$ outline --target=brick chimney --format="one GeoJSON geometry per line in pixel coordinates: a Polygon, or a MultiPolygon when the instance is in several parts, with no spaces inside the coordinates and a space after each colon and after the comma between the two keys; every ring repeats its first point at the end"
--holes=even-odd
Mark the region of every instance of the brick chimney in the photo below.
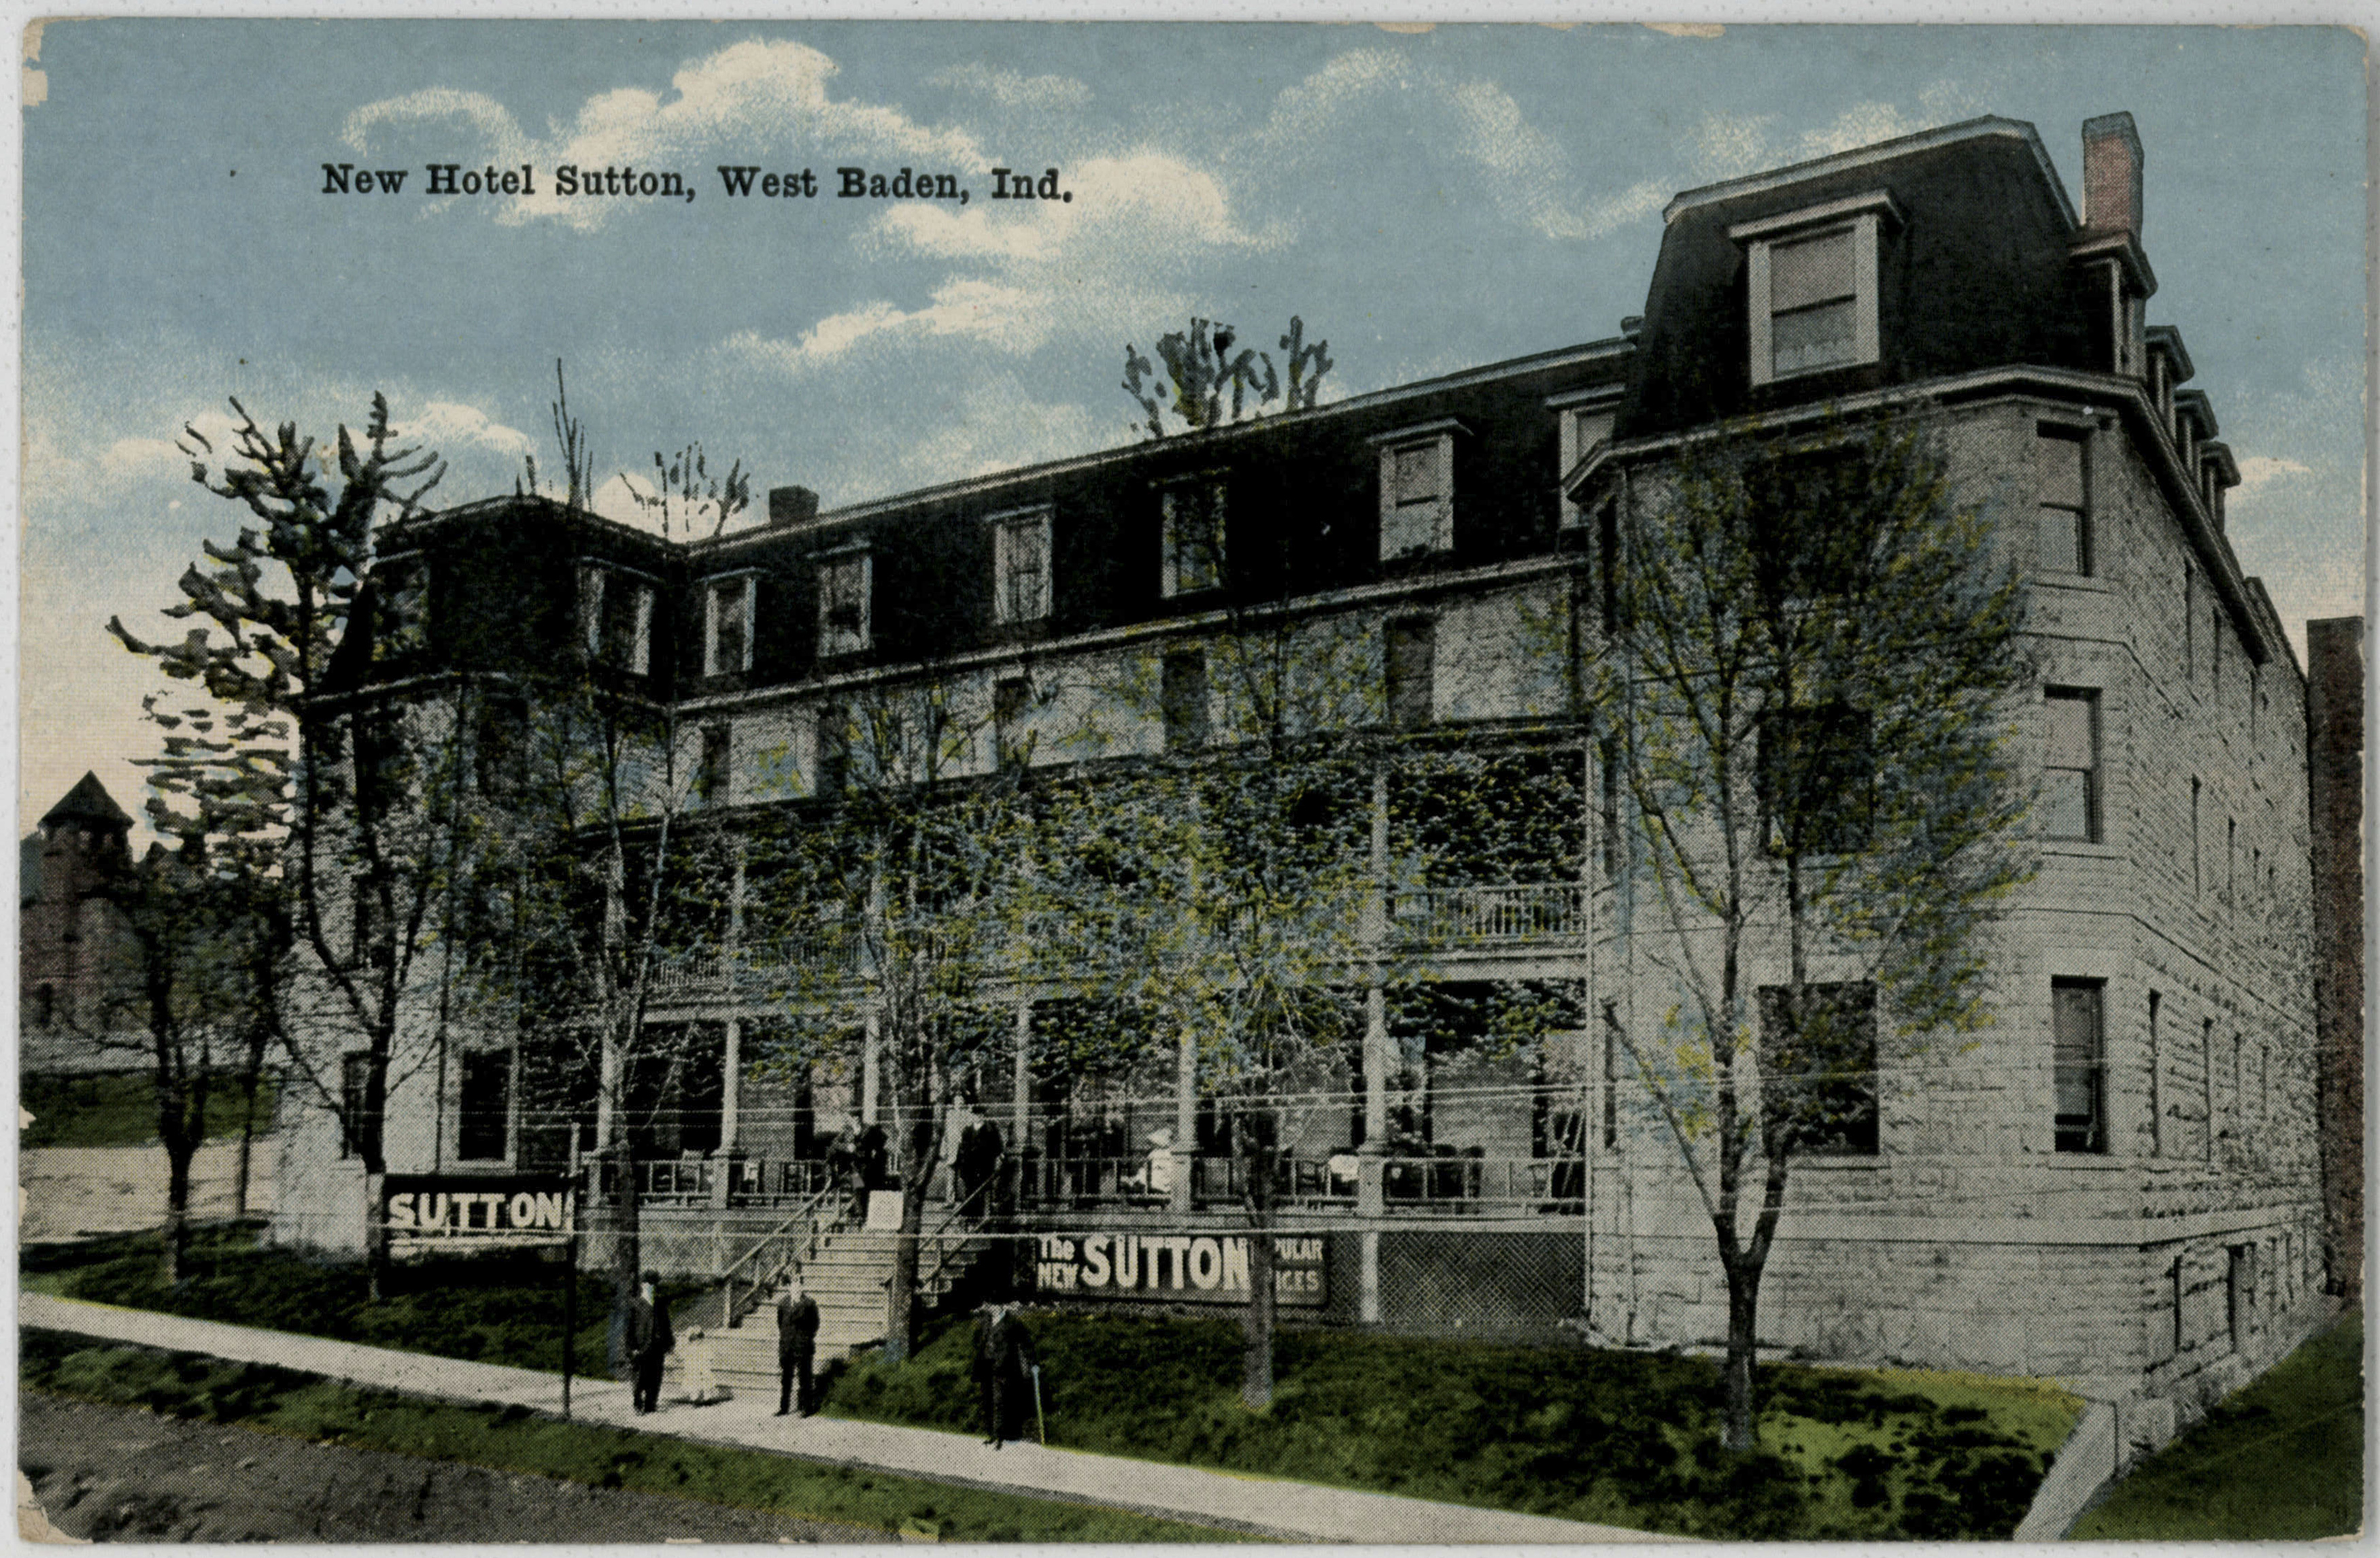
{"type": "Polygon", "coordinates": [[[768,527],[774,529],[793,528],[807,524],[815,518],[819,510],[819,495],[812,490],[798,485],[773,488],[769,491],[768,527]]]}
{"type": "Polygon", "coordinates": [[[2083,227],[2095,234],[2126,233],[2137,240],[2142,231],[2143,154],[2131,116],[2126,111],[2089,118],[2082,126],[2083,159],[2083,227]]]}

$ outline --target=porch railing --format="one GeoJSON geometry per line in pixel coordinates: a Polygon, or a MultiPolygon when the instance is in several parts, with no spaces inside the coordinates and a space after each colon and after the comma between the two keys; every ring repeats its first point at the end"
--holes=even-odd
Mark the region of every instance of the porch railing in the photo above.
{"type": "Polygon", "coordinates": [[[1582,936],[1587,929],[1586,889],[1579,883],[1536,883],[1511,885],[1412,889],[1395,894],[1390,907],[1392,924],[1401,939],[1427,945],[1472,946],[1553,942],[1582,936]]]}
{"type": "MultiPolygon", "coordinates": [[[[1392,932],[1410,944],[1451,947],[1513,945],[1562,941],[1583,935],[1586,929],[1586,888],[1575,882],[1402,889],[1392,895],[1390,907],[1392,932]]],[[[649,976],[652,997],[664,1002],[729,999],[763,1000],[794,996],[859,975],[861,953],[855,942],[808,943],[781,940],[749,946],[733,955],[714,949],[675,955],[657,963],[649,976]]],[[[1030,939],[1063,933],[1066,928],[1054,920],[1019,928],[1015,934],[1030,939]]]]}
{"type": "MultiPolygon", "coordinates": [[[[1452,1210],[1490,1205],[1553,1210],[1584,1199],[1584,1160],[1577,1158],[1509,1158],[1451,1150],[1427,1156],[1391,1156],[1381,1159],[1383,1199],[1390,1209],[1452,1210]]],[[[1027,1199],[1046,1207],[1156,1209],[1171,1204],[1172,1179],[1168,1173],[1150,1174],[1148,1158],[1082,1158],[1029,1161],[1024,1177],[1027,1199]]],[[[1350,1150],[1324,1155],[1287,1155],[1276,1161],[1274,1196],[1283,1205],[1354,1206],[1359,1196],[1362,1168],[1361,1155],[1350,1150]]],[[[1236,1205],[1246,1198],[1250,1164],[1233,1156],[1195,1156],[1187,1164],[1193,1206],[1236,1205]]]]}

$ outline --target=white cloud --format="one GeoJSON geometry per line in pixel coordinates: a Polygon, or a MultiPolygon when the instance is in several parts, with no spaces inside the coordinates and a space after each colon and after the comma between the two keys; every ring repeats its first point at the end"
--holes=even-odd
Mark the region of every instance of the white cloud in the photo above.
{"type": "Polygon", "coordinates": [[[906,311],[880,300],[821,320],[791,343],[766,337],[754,331],[738,332],[724,344],[728,353],[789,374],[798,374],[843,359],[863,343],[933,337],[961,337],[1016,355],[1032,351],[1047,342],[1056,325],[1056,301],[1046,295],[985,279],[961,277],[937,286],[928,306],[906,311]]]}
{"type": "Polygon", "coordinates": [[[652,530],[657,529],[657,523],[639,499],[649,500],[657,495],[657,490],[650,481],[636,475],[622,472],[601,483],[588,500],[588,506],[599,516],[638,529],[652,530]]]}
{"type": "Polygon", "coordinates": [[[2238,461],[2240,481],[2235,493],[2243,496],[2274,481],[2312,477],[2314,473],[2311,468],[2298,460],[2277,456],[2252,456],[2238,461]]]}
{"type": "Polygon", "coordinates": [[[429,401],[419,415],[393,427],[394,436],[407,443],[418,442],[443,454],[451,454],[459,448],[481,449],[513,459],[536,451],[539,444],[530,435],[492,420],[486,412],[475,407],[450,401],[429,401]]]}
{"type": "Polygon", "coordinates": [[[1049,110],[1078,107],[1090,102],[1094,94],[1089,85],[1073,78],[1052,74],[1028,77],[1014,71],[972,62],[929,78],[931,83],[987,99],[1003,108],[1049,110]]]}
{"type": "Polygon", "coordinates": [[[1075,201],[1036,201],[999,211],[911,204],[886,212],[870,225],[866,240],[887,257],[958,262],[959,269],[932,285],[923,304],[875,298],[822,318],[790,340],[743,330],[722,343],[722,353],[747,365],[798,377],[866,352],[912,351],[937,341],[965,341],[1014,358],[1037,352],[1059,338],[1122,341],[1154,320],[1184,317],[1196,305],[1174,278],[1201,274],[1235,252],[1267,252],[1287,240],[1281,229],[1250,230],[1236,220],[1227,190],[1214,175],[1162,152],[1143,150],[1069,164],[1064,178],[1075,201]]]}
{"type": "Polygon", "coordinates": [[[972,134],[920,125],[894,108],[832,97],[827,84],[839,68],[831,57],[798,43],[749,40],[690,63],[673,77],[671,95],[626,87],[590,97],[569,124],[556,124],[541,139],[524,132],[507,108],[484,95],[436,88],[368,104],[351,113],[343,130],[347,143],[362,154],[419,126],[436,129],[457,155],[454,133],[463,129],[479,142],[468,162],[527,163],[547,173],[533,196],[501,197],[494,210],[507,224],[553,218],[579,230],[592,230],[629,201],[616,197],[563,196],[551,172],[558,167],[674,169],[692,177],[716,153],[911,161],[950,171],[978,175],[991,164],[972,134]]]}

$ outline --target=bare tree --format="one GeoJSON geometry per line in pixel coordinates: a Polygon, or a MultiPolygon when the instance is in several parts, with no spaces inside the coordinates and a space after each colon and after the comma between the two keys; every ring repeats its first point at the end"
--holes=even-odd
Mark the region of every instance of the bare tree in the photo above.
{"type": "MultiPolygon", "coordinates": [[[[365,1165],[370,1190],[386,1169],[381,1133],[401,1015],[431,900],[442,878],[436,852],[422,836],[421,788],[433,780],[438,748],[412,744],[403,718],[369,701],[334,695],[330,683],[334,659],[376,609],[393,613],[377,641],[397,640],[406,628],[395,589],[366,590],[379,526],[417,513],[445,469],[431,453],[400,443],[382,397],[376,395],[360,441],[342,424],[334,439],[338,493],[333,496],[315,441],[286,421],[270,434],[234,399],[239,421],[226,453],[188,426],[182,442],[198,484],[246,509],[252,520],[230,545],[206,544],[209,567],[186,570],[171,615],[200,622],[180,643],[147,643],[113,620],[109,631],[172,678],[196,682],[261,737],[269,722],[283,722],[294,748],[284,876],[293,938],[310,955],[294,987],[321,997],[315,1013],[361,1046],[362,1087],[351,1089],[313,1044],[288,1043],[293,1070],[333,1112],[365,1165]]],[[[376,1233],[367,1235],[376,1272],[382,1246],[376,1233]]]]}

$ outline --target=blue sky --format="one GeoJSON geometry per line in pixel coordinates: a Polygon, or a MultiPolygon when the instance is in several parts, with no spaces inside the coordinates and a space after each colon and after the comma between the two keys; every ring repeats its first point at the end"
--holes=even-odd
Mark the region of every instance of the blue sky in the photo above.
{"type": "Polygon", "coordinates": [[[694,439],[770,484],[809,484],[831,505],[1131,440],[1133,407],[1118,386],[1123,353],[1200,313],[1273,335],[1294,311],[1331,345],[1330,396],[1610,335],[1644,304],[1666,200],[1678,189],[1986,113],[2034,122],[2078,196],[2080,125],[2095,113],[2131,110],[2146,150],[2144,245],[2162,284],[2149,317],[2180,326],[2246,480],[2230,503],[2230,535],[2290,623],[2363,609],[2364,160],[2363,44],[2339,30],[1731,27],[1714,38],[1624,26],[1443,26],[1420,33],[1350,26],[169,21],[55,22],[42,30],[24,123],[20,803],[29,823],[89,767],[137,809],[146,669],[101,631],[110,614],[150,624],[204,537],[231,534],[238,513],[191,485],[172,440],[186,420],[219,436],[234,394],[261,417],[328,433],[384,389],[398,419],[448,458],[447,503],[510,491],[526,454],[558,471],[549,408],[557,357],[607,480],[694,439]],[[716,164],[952,170],[975,194],[969,204],[723,198],[716,164]],[[560,164],[681,170],[698,192],[691,203],[558,197],[551,175],[560,164]],[[427,163],[533,164],[538,197],[424,197],[427,163]],[[989,201],[990,167],[1060,170],[1072,203],[989,201]],[[324,196],[323,162],[411,170],[398,197],[324,196]]]}

